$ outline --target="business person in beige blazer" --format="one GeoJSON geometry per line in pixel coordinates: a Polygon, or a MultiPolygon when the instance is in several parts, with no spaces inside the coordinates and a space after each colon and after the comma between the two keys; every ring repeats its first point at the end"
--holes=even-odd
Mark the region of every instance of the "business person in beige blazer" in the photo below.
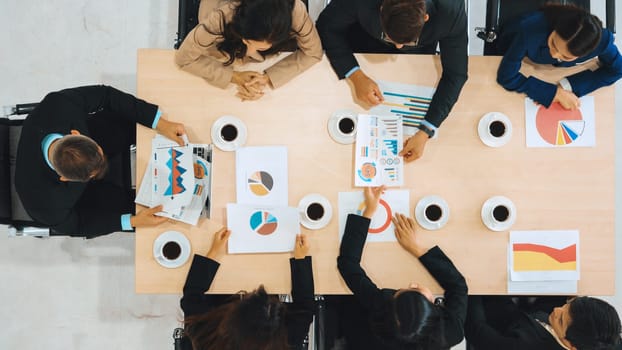
{"type": "Polygon", "coordinates": [[[238,86],[237,96],[244,100],[254,100],[261,97],[267,87],[278,88],[314,64],[320,61],[323,53],[319,36],[304,4],[299,0],[202,0],[199,11],[199,23],[186,37],[175,56],[176,63],[184,70],[204,78],[211,84],[224,89],[231,83],[238,86]],[[267,57],[282,51],[292,44],[294,40],[297,48],[291,55],[279,61],[262,72],[237,70],[240,65],[254,61],[262,61],[267,57]]]}

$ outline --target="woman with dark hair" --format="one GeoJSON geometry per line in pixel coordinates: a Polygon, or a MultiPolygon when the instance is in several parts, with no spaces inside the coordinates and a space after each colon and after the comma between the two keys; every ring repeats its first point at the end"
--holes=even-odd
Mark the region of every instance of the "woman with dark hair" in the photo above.
{"type": "Polygon", "coordinates": [[[237,96],[244,100],[253,100],[261,97],[266,86],[277,88],[321,60],[323,54],[319,35],[301,0],[201,0],[199,14],[199,24],[188,34],[176,54],[175,61],[182,69],[204,78],[211,84],[224,89],[231,83],[237,85],[238,91],[237,96]],[[261,72],[234,70],[236,66],[254,61],[263,61],[266,57],[291,47],[294,39],[298,47],[293,53],[261,72]]]}
{"type": "Polygon", "coordinates": [[[230,350],[255,349],[264,350],[301,349],[313,318],[314,306],[314,288],[311,259],[307,254],[309,249],[308,241],[305,235],[297,235],[294,251],[294,257],[290,259],[293,304],[284,304],[275,296],[269,296],[262,285],[251,293],[242,293],[232,296],[210,295],[205,293],[209,289],[219,267],[219,261],[225,253],[230,230],[222,229],[215,234],[212,245],[206,257],[195,255],[184,286],[181,306],[184,312],[185,335],[182,339],[183,350],[201,350],[206,349],[230,350]]]}
{"type": "Polygon", "coordinates": [[[352,214],[348,216],[338,259],[338,268],[344,280],[354,295],[360,314],[353,317],[346,314],[340,315],[349,324],[344,327],[344,336],[348,349],[447,349],[461,342],[463,338],[463,326],[467,311],[467,286],[464,278],[449,259],[438,246],[429,249],[422,246],[418,241],[413,219],[397,213],[393,219],[397,240],[403,248],[417,258],[445,290],[444,301],[435,298],[429,289],[416,283],[412,283],[406,288],[398,289],[379,289],[370,279],[360,265],[361,257],[371,219],[378,205],[380,197],[385,187],[365,188],[365,209],[362,216],[352,214]]]}
{"type": "Polygon", "coordinates": [[[601,87],[611,85],[622,77],[622,58],[614,42],[614,36],[609,30],[602,28],[602,22],[595,16],[581,8],[571,5],[548,4],[538,11],[509,24],[501,30],[499,48],[505,53],[498,71],[497,82],[508,90],[526,93],[533,101],[548,107],[554,102],[559,102],[565,109],[575,109],[579,107],[579,98],[601,87]],[[527,58],[537,64],[551,64],[556,67],[570,67],[582,64],[596,57],[599,61],[600,67],[594,71],[586,70],[562,79],[558,84],[552,84],[533,77],[527,77],[520,72],[522,59],[527,58]]]}

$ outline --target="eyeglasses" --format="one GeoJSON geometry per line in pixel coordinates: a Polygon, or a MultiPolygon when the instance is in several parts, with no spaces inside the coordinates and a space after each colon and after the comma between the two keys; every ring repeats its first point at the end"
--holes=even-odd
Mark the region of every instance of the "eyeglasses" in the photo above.
{"type": "Polygon", "coordinates": [[[397,43],[395,42],[386,35],[386,33],[382,32],[381,33],[381,40],[382,40],[392,45],[400,45],[412,47],[418,46],[419,38],[419,37],[414,41],[406,43],[397,43]]]}

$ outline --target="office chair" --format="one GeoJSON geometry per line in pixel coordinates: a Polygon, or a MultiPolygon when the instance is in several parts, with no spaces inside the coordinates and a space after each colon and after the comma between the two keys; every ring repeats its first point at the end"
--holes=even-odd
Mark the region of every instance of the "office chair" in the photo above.
{"type": "MultiPolygon", "coordinates": [[[[189,32],[197,26],[198,22],[198,13],[199,7],[201,0],[179,0],[178,7],[178,29],[176,38],[174,41],[174,49],[178,49],[181,44],[189,32]]],[[[308,0],[302,0],[302,1],[308,9],[308,0]]]]}
{"type": "MultiPolygon", "coordinates": [[[[484,50],[484,55],[503,55],[496,47],[495,42],[499,35],[504,24],[508,21],[530,12],[535,11],[545,4],[553,2],[564,4],[574,4],[590,11],[590,0],[557,0],[553,1],[549,0],[487,0],[486,27],[482,28],[476,28],[477,36],[481,39],[485,41],[484,50]]],[[[606,28],[615,34],[615,0],[606,0],[606,28]]]]}
{"type": "Polygon", "coordinates": [[[37,104],[22,104],[8,107],[4,107],[4,115],[0,117],[0,224],[8,225],[8,232],[9,236],[29,236],[44,237],[50,235],[50,229],[44,225],[33,220],[26,212],[15,190],[14,184],[15,164],[18,143],[20,138],[22,125],[26,115],[34,109],[37,104]]]}

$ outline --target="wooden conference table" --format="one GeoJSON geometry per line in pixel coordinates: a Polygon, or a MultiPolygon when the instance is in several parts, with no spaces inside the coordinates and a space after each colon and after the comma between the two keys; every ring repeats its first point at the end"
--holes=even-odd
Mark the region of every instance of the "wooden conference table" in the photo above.
{"type": "MultiPolygon", "coordinates": [[[[419,199],[430,194],[440,195],[448,202],[451,212],[448,224],[439,231],[417,230],[422,242],[430,247],[438,244],[466,277],[471,294],[505,294],[507,289],[507,249],[509,232],[492,232],[483,225],[480,214],[482,204],[491,196],[502,195],[510,198],[517,207],[517,218],[512,230],[576,229],[580,231],[581,278],[578,285],[579,294],[614,294],[614,104],[613,87],[594,92],[596,111],[596,147],[555,149],[525,148],[524,95],[505,91],[495,81],[500,57],[469,57],[469,79],[450,115],[440,129],[438,139],[428,142],[423,158],[407,165],[404,189],[409,189],[411,213],[419,199]],[[498,149],[485,146],[477,135],[477,123],[484,114],[492,111],[503,112],[513,122],[513,136],[509,143],[498,149]]],[[[337,192],[358,190],[353,187],[353,145],[336,144],[327,133],[327,120],[334,111],[341,109],[365,111],[354,102],[347,82],[338,80],[326,58],[281,88],[270,91],[258,101],[240,102],[232,86],[225,90],[212,87],[202,79],[179,70],[173,62],[174,51],[146,49],[138,52],[138,96],[160,106],[169,119],[185,123],[191,143],[210,143],[211,124],[222,115],[234,115],[243,120],[248,128],[247,145],[288,145],[289,206],[297,206],[300,199],[310,193],[319,193],[329,199],[333,208],[333,218],[326,228],[315,231],[299,228],[310,237],[316,294],[345,294],[350,292],[335,268],[339,245],[337,192]]],[[[198,227],[180,223],[167,223],[154,228],[139,228],[136,233],[136,292],[141,293],[180,293],[191,261],[176,269],[166,269],[155,262],[152,253],[154,239],[166,230],[178,230],[190,238],[193,253],[205,255],[211,244],[213,233],[226,223],[226,203],[235,201],[235,153],[216,150],[214,156],[212,206],[212,220],[200,220],[198,227]]],[[[263,283],[270,293],[288,293],[290,288],[289,254],[245,254],[224,256],[210,292],[227,293],[253,289],[263,283]]],[[[417,260],[395,243],[367,243],[361,262],[369,276],[381,287],[400,288],[413,281],[428,285],[437,293],[443,291],[417,260]]],[[[434,87],[441,72],[439,56],[385,55],[359,55],[359,61],[363,70],[374,79],[434,87]]],[[[141,180],[147,165],[153,131],[139,126],[138,135],[137,180],[141,180]]]]}

